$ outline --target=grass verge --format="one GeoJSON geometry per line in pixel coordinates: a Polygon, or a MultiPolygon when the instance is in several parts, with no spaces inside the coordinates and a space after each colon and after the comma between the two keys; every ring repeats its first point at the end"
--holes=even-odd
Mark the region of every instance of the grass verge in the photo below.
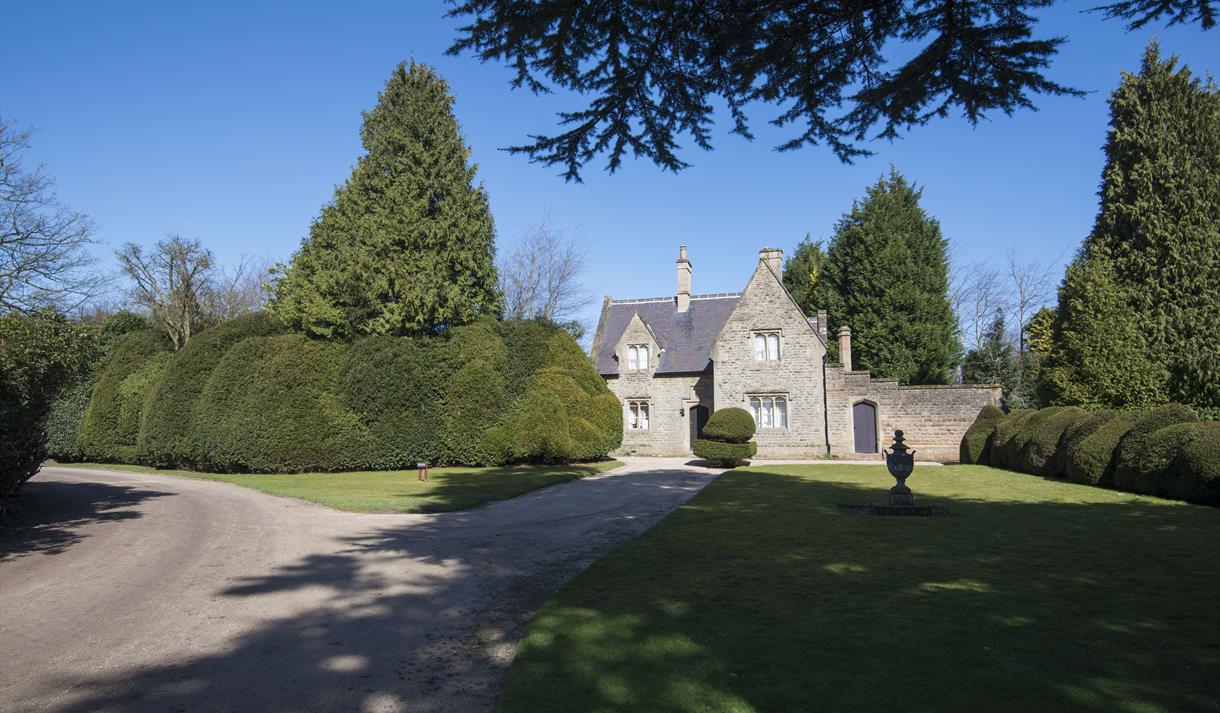
{"type": "Polygon", "coordinates": [[[617,460],[582,464],[483,468],[469,467],[433,468],[428,482],[418,482],[416,470],[286,474],[220,474],[178,470],[162,470],[142,466],[86,463],[50,464],[59,467],[103,469],[153,473],[227,482],[275,495],[298,498],[334,508],[355,512],[434,512],[466,509],[494,501],[512,498],[540,488],[604,472],[622,464],[617,460]]]}
{"type": "Polygon", "coordinates": [[[501,712],[720,711],[741,713],[827,711],[1121,711],[1128,712],[1220,711],[1220,511],[976,466],[918,469],[910,482],[920,502],[948,507],[952,518],[846,517],[835,506],[881,502],[893,481],[882,466],[819,465],[745,468],[729,472],[651,530],[615,551],[570,582],[539,611],[527,629],[499,704],[501,712]]]}

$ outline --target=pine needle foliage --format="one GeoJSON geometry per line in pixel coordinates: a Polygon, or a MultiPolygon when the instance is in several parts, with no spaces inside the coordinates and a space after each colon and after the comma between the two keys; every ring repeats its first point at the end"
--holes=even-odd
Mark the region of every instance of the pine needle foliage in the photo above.
{"type": "Polygon", "coordinates": [[[484,315],[498,316],[501,307],[494,264],[494,227],[485,190],[475,183],[477,167],[469,161],[471,152],[461,136],[448,85],[431,67],[413,62],[395,67],[373,110],[365,113],[361,136],[364,150],[347,182],[336,191],[333,201],[325,206],[291,263],[280,271],[271,310],[292,327],[316,338],[347,339],[363,335],[422,335],[466,324],[484,315]]]}
{"type": "Polygon", "coordinates": [[[1135,406],[1176,401],[1209,410],[1220,406],[1220,331],[1213,325],[1220,308],[1216,278],[1220,271],[1220,95],[1214,80],[1195,78],[1187,67],[1178,67],[1176,57],[1162,58],[1156,41],[1147,45],[1139,74],[1126,74],[1110,99],[1111,115],[1097,220],[1061,287],[1055,340],[1046,388],[1054,403],[1096,404],[1114,407],[1135,406]]]}
{"type": "Polygon", "coordinates": [[[957,365],[961,349],[949,296],[947,244],[936,221],[918,205],[922,191],[892,168],[837,223],[822,277],[813,288],[814,302],[828,309],[831,335],[844,323],[852,329],[854,368],[871,371],[875,377],[896,379],[909,384],[948,384],[957,365]]]}

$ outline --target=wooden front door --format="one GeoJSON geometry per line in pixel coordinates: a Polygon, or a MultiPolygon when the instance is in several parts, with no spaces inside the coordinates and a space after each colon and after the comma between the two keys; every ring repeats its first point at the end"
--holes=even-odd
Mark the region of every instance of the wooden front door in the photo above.
{"type": "Polygon", "coordinates": [[[876,408],[873,404],[861,402],[854,405],[853,410],[854,440],[854,451],[858,453],[877,453],[876,408]]]}
{"type": "Polygon", "coordinates": [[[710,416],[708,407],[696,405],[691,407],[689,411],[690,425],[690,441],[693,445],[694,441],[703,437],[703,430],[710,416]]]}

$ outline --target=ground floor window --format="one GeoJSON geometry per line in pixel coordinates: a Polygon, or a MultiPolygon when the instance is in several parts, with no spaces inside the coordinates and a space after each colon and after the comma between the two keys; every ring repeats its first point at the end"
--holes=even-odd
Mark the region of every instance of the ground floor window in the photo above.
{"type": "Polygon", "coordinates": [[[649,428],[649,403],[646,401],[628,401],[628,428],[632,430],[644,430],[649,428]]]}
{"type": "Polygon", "coordinates": [[[751,414],[755,421],[757,428],[777,428],[786,429],[788,425],[788,404],[785,396],[759,396],[752,396],[748,398],[751,414]]]}

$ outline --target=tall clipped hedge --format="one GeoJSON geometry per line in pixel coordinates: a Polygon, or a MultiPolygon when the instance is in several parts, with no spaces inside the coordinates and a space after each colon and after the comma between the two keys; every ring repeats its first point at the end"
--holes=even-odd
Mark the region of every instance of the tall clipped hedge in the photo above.
{"type": "Polygon", "coordinates": [[[1011,468],[1015,467],[1019,446],[1018,439],[1021,435],[1026,422],[1037,412],[1032,409],[1015,409],[997,423],[988,442],[987,449],[990,453],[988,464],[1003,468],[1011,468]]]}
{"type": "Polygon", "coordinates": [[[208,466],[223,470],[247,470],[263,472],[332,471],[366,467],[371,443],[356,414],[346,407],[333,386],[342,362],[343,345],[312,341],[299,334],[248,338],[227,351],[215,368],[201,395],[195,418],[208,466]]]}
{"type": "Polygon", "coordinates": [[[990,458],[989,445],[991,437],[997,423],[1005,417],[1004,411],[990,404],[983,407],[973,423],[964,435],[959,450],[959,461],[964,464],[987,464],[990,458]]]}
{"type": "Polygon", "coordinates": [[[498,322],[485,318],[440,336],[363,338],[351,343],[323,342],[285,333],[269,316],[253,315],[210,328],[172,356],[145,336],[126,338],[106,365],[88,400],[83,457],[215,470],[279,472],[413,467],[414,463],[488,465],[510,462],[558,462],[601,458],[621,445],[623,422],[621,405],[571,336],[539,322],[498,322]]]}
{"type": "Polygon", "coordinates": [[[1114,417],[1114,412],[1109,410],[1090,412],[1086,411],[1077,416],[1076,420],[1065,429],[1052,460],[1052,474],[1064,476],[1069,476],[1069,465],[1081,443],[1107,422],[1114,417]]]}
{"type": "Polygon", "coordinates": [[[1196,421],[1196,414],[1189,406],[1173,403],[1159,406],[1145,413],[1119,442],[1115,455],[1114,474],[1115,487],[1122,490],[1144,494],[1155,494],[1160,468],[1142,461],[1147,455],[1152,436],[1161,429],[1175,424],[1196,421]]]}
{"type": "Polygon", "coordinates": [[[138,441],[143,399],[148,387],[169,358],[169,346],[163,334],[149,330],[138,330],[127,333],[116,342],[112,354],[100,373],[79,431],[77,444],[81,457],[91,460],[110,462],[139,462],[138,441]]]}
{"type": "Polygon", "coordinates": [[[230,348],[246,338],[271,335],[283,330],[274,318],[260,312],[239,317],[208,329],[196,335],[174,355],[151,387],[145,405],[145,427],[140,431],[139,446],[142,457],[150,464],[162,467],[198,467],[206,458],[201,445],[197,442],[194,424],[194,416],[198,401],[213,371],[230,348]]]}
{"type": "Polygon", "coordinates": [[[1066,407],[1050,407],[1039,410],[1026,421],[1021,433],[1014,441],[1017,451],[1013,465],[1016,469],[1025,472],[1046,475],[1053,474],[1052,468],[1055,452],[1066,429],[1088,412],[1074,406],[1066,407]]]}
{"type": "MultiPolygon", "coordinates": [[[[1075,407],[1051,407],[1029,412],[1014,412],[995,423],[989,441],[990,464],[1040,475],[1065,476],[1075,482],[1220,506],[1220,422],[1199,422],[1195,411],[1184,405],[1170,403],[1145,411],[1110,412],[1106,411],[1091,412],[1075,407]]],[[[963,462],[978,453],[978,437],[983,428],[971,428],[962,441],[963,462]]],[[[982,413],[975,424],[985,423],[982,413]]]]}
{"type": "Polygon", "coordinates": [[[1132,428],[1142,415],[1140,411],[1127,411],[1119,413],[1096,429],[1091,435],[1081,441],[1075,452],[1067,463],[1067,477],[1074,482],[1091,485],[1113,486],[1114,453],[1123,436],[1132,428]]]}

